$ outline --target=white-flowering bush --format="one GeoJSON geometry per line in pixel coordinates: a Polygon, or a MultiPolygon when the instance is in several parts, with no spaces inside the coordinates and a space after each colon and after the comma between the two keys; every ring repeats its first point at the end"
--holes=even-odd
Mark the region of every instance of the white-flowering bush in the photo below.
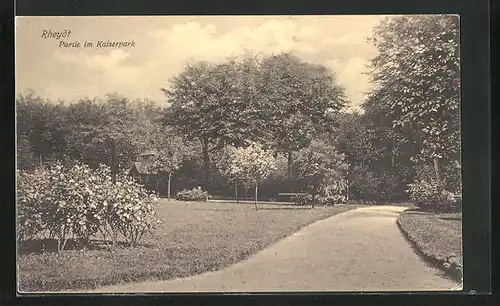
{"type": "Polygon", "coordinates": [[[241,148],[229,147],[226,158],[227,164],[223,171],[228,177],[242,181],[246,186],[255,186],[255,204],[257,209],[257,204],[258,184],[267,178],[272,171],[276,169],[275,160],[272,152],[264,149],[262,145],[254,142],[245,148],[241,148]]]}
{"type": "Polygon", "coordinates": [[[45,176],[43,172],[38,170],[30,173],[17,170],[17,236],[19,240],[28,240],[36,238],[45,231],[45,227],[42,221],[41,208],[45,203],[42,202],[47,199],[46,193],[49,191],[49,181],[45,179],[45,176]]]}
{"type": "Polygon", "coordinates": [[[122,234],[127,244],[136,245],[146,232],[150,231],[159,222],[154,210],[157,197],[129,177],[125,176],[117,176],[116,183],[112,181],[110,168],[102,165],[94,171],[85,165],[78,164],[67,166],[58,163],[46,169],[39,169],[31,173],[18,172],[17,194],[18,198],[18,236],[20,240],[41,236],[58,239],[58,251],[63,250],[69,238],[74,237],[84,246],[88,245],[92,237],[99,233],[103,236],[105,241],[111,240],[114,244],[117,240],[118,234],[122,234]]]}

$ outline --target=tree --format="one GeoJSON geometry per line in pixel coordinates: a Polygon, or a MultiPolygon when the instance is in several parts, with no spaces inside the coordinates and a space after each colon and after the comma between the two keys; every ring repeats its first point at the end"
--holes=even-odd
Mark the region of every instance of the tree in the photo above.
{"type": "Polygon", "coordinates": [[[240,179],[246,186],[255,186],[255,207],[257,210],[258,188],[258,184],[267,178],[271,172],[275,169],[275,164],[274,157],[271,151],[264,150],[262,145],[254,142],[245,148],[243,147],[237,148],[233,147],[230,149],[228,169],[227,172],[231,177],[240,179]]]}
{"type": "Polygon", "coordinates": [[[414,159],[426,161],[432,160],[437,181],[442,179],[440,161],[458,160],[460,152],[460,141],[459,54],[459,34],[458,17],[449,15],[430,15],[428,16],[405,16],[386,18],[375,30],[372,40],[379,53],[372,61],[370,75],[376,89],[370,95],[389,110],[394,127],[401,126],[408,128],[418,135],[418,143],[420,150],[414,159]]]}
{"type": "Polygon", "coordinates": [[[274,146],[278,151],[286,154],[288,159],[288,177],[292,179],[293,152],[308,146],[315,135],[322,131],[327,130],[335,125],[334,115],[346,105],[345,96],[341,87],[337,83],[334,73],[323,65],[317,65],[304,62],[292,54],[283,53],[263,58],[261,72],[261,98],[264,102],[266,117],[274,146]]]}
{"type": "Polygon", "coordinates": [[[31,144],[26,135],[20,135],[17,139],[16,143],[17,155],[17,169],[31,169],[37,165],[37,160],[34,154],[33,155],[33,150],[31,144]]]}
{"type": "MultiPolygon", "coordinates": [[[[346,186],[345,176],[347,168],[344,155],[340,153],[333,147],[321,141],[313,140],[309,146],[299,151],[295,162],[299,179],[304,185],[307,191],[312,194],[314,198],[324,198],[331,197],[336,200],[340,200],[345,198],[346,186]]],[[[314,209],[314,200],[313,207],[314,209]]]]}
{"type": "MultiPolygon", "coordinates": [[[[69,125],[72,129],[71,138],[68,142],[68,155],[77,160],[81,160],[94,167],[101,163],[111,165],[113,177],[132,160],[143,150],[148,148],[150,139],[149,137],[160,123],[155,123],[153,119],[144,114],[144,108],[148,108],[147,104],[141,106],[139,101],[132,102],[116,93],[107,95],[105,100],[97,99],[83,99],[68,107],[68,115],[69,125]]],[[[148,110],[154,113],[154,108],[148,110]]]]}
{"type": "Polygon", "coordinates": [[[31,149],[32,154],[38,159],[42,161],[49,158],[61,159],[64,155],[67,144],[67,136],[71,130],[68,126],[66,120],[66,109],[64,105],[54,103],[37,95],[32,91],[27,91],[25,94],[21,94],[16,100],[16,132],[18,139],[22,139],[21,142],[26,141],[31,149]]]}
{"type": "Polygon", "coordinates": [[[323,66],[305,63],[290,54],[282,54],[261,59],[250,54],[245,54],[238,58],[230,58],[225,62],[217,65],[204,62],[189,64],[181,74],[173,78],[171,88],[164,91],[172,104],[168,109],[165,118],[165,123],[177,127],[184,135],[201,141],[205,168],[205,185],[209,176],[210,153],[221,150],[225,145],[245,146],[254,141],[289,155],[289,164],[291,169],[292,152],[308,145],[316,131],[332,126],[332,115],[345,105],[342,89],[336,83],[333,73],[323,66]]]}
{"type": "Polygon", "coordinates": [[[232,155],[234,151],[234,147],[230,146],[225,147],[216,154],[214,160],[217,167],[224,177],[228,179],[228,181],[234,183],[234,196],[237,203],[239,202],[238,193],[238,182],[242,178],[237,176],[241,173],[234,172],[231,166],[231,162],[233,157],[232,155]]]}
{"type": "MultiPolygon", "coordinates": [[[[172,174],[179,169],[182,163],[189,153],[187,148],[180,137],[172,136],[161,142],[163,144],[157,146],[156,154],[151,163],[146,166],[145,172],[156,176],[156,189],[158,189],[159,180],[163,173],[167,173],[167,198],[170,198],[171,182],[172,174]]],[[[167,138],[166,134],[161,136],[167,138]]]]}
{"type": "Polygon", "coordinates": [[[349,167],[347,176],[349,184],[349,195],[352,199],[376,201],[397,200],[404,200],[407,196],[405,190],[414,177],[414,164],[410,159],[419,152],[416,142],[418,134],[404,127],[392,127],[392,118],[389,111],[375,99],[369,98],[363,105],[364,113],[345,113],[338,117],[339,126],[335,131],[326,134],[320,138],[345,154],[349,167]]]}
{"type": "Polygon", "coordinates": [[[208,182],[210,174],[210,152],[220,149],[226,145],[243,145],[247,137],[242,129],[248,128],[252,129],[255,125],[244,122],[249,119],[242,115],[252,104],[243,102],[237,85],[239,65],[234,61],[229,62],[216,65],[203,62],[188,64],[183,72],[171,80],[171,89],[162,89],[171,103],[165,114],[165,123],[176,128],[184,135],[191,139],[197,139],[201,143],[204,167],[204,189],[208,189],[208,182]]]}

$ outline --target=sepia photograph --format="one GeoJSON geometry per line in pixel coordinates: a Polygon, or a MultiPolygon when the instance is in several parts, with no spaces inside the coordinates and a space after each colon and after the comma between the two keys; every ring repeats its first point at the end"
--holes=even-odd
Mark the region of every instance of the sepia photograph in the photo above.
{"type": "Polygon", "coordinates": [[[15,17],[16,222],[17,284],[18,293],[126,294],[131,293],[219,293],[459,291],[463,289],[460,34],[460,15],[268,15],[15,17]]]}

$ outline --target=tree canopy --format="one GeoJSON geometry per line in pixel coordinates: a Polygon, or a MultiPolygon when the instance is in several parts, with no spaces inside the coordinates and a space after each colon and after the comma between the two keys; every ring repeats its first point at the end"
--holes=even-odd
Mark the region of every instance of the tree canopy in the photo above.
{"type": "Polygon", "coordinates": [[[457,16],[428,15],[430,16],[404,16],[385,19],[374,31],[373,42],[379,53],[372,61],[371,78],[376,87],[371,95],[381,108],[387,109],[392,117],[393,126],[408,126],[421,137],[420,152],[415,158],[429,159],[434,158],[440,159],[452,156],[456,158],[460,150],[460,125],[459,116],[460,100],[459,91],[460,87],[459,72],[459,29],[457,16]]]}

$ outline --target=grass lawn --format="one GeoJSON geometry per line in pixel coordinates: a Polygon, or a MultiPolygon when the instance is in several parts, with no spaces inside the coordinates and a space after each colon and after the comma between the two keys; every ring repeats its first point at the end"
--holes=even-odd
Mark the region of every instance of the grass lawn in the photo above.
{"type": "Polygon", "coordinates": [[[407,210],[400,215],[398,219],[398,223],[408,238],[424,256],[440,262],[445,261],[448,256],[455,253],[456,259],[456,263],[463,267],[462,236],[462,217],[461,213],[438,213],[424,212],[416,210],[407,210]]]}
{"type": "Polygon", "coordinates": [[[346,205],[316,208],[279,205],[267,203],[259,205],[259,210],[255,210],[254,205],[244,203],[184,202],[161,200],[158,211],[164,223],[152,235],[144,238],[143,245],[135,248],[118,248],[113,252],[102,250],[67,250],[59,254],[53,252],[20,254],[18,258],[18,275],[19,289],[24,292],[39,291],[76,290],[93,289],[99,286],[127,282],[149,280],[165,280],[193,275],[222,268],[239,261],[311,223],[357,207],[357,205],[346,205]]]}

